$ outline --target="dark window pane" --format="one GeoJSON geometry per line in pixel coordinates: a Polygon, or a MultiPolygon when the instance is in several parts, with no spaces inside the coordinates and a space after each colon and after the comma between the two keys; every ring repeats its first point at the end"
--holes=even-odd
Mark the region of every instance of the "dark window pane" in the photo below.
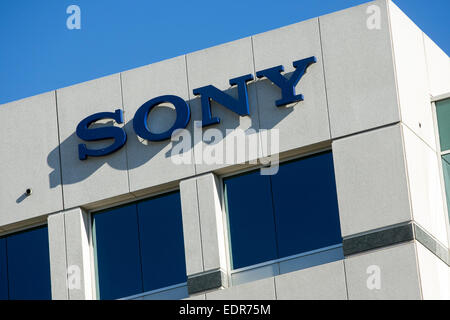
{"type": "Polygon", "coordinates": [[[441,151],[445,151],[450,149],[450,98],[436,103],[436,107],[439,133],[441,147],[441,151]]]}
{"type": "Polygon", "coordinates": [[[276,223],[276,227],[279,257],[284,257],[328,246],[342,242],[341,235],[335,182],[332,156],[331,151],[281,165],[278,173],[271,176],[276,223]]]}
{"type": "Polygon", "coordinates": [[[94,239],[96,254],[96,262],[99,294],[101,299],[114,299],[124,297],[142,292],[142,284],[140,260],[137,217],[136,204],[121,207],[100,213],[94,214],[94,239]]]}
{"type": "Polygon", "coordinates": [[[141,247],[142,266],[143,274],[144,291],[148,291],[180,283],[186,282],[186,274],[183,233],[180,198],[179,192],[169,194],[137,203],[138,210],[139,232],[141,247]]]}
{"type": "Polygon", "coordinates": [[[269,176],[261,176],[259,170],[250,173],[230,178],[224,180],[225,192],[232,251],[232,264],[235,269],[278,258],[277,257],[273,210],[272,205],[269,176]]]}
{"type": "Polygon", "coordinates": [[[7,270],[6,249],[6,241],[4,238],[0,238],[0,300],[8,300],[8,289],[7,270]]]}
{"type": "Polygon", "coordinates": [[[49,261],[48,231],[47,227],[43,227],[12,235],[6,238],[9,292],[9,299],[16,299],[27,300],[36,299],[51,299],[50,267],[49,261]]]}

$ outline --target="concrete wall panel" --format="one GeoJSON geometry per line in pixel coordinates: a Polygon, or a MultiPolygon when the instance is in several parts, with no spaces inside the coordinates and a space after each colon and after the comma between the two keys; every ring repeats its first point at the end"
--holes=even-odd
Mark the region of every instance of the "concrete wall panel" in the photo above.
{"type": "Polygon", "coordinates": [[[444,201],[440,176],[439,163],[439,157],[434,150],[430,147],[406,126],[402,125],[402,130],[404,138],[406,160],[408,171],[408,176],[413,219],[443,244],[447,246],[448,242],[446,225],[447,215],[444,205],[444,201]]]}
{"type": "Polygon", "coordinates": [[[49,245],[50,267],[52,298],[54,300],[68,300],[67,277],[67,264],[65,227],[64,214],[63,212],[54,214],[48,216],[48,229],[49,245]]]}
{"type": "Polygon", "coordinates": [[[224,219],[220,202],[220,188],[218,179],[211,173],[194,178],[182,181],[180,185],[183,215],[183,229],[185,244],[186,263],[188,276],[207,271],[219,269],[225,271],[227,268],[226,245],[226,241],[224,233],[224,219]]]}
{"type": "MultiPolygon", "coordinates": [[[[122,109],[122,101],[120,79],[120,74],[109,76],[57,90],[57,98],[61,144],[62,178],[64,186],[64,193],[65,209],[129,193],[126,155],[125,146],[112,154],[102,157],[89,157],[83,161],[79,160],[78,151],[78,144],[85,143],[91,148],[95,149],[111,145],[111,140],[91,143],[87,143],[77,137],[75,130],[79,122],[88,116],[98,112],[113,112],[117,109],[122,109]]],[[[113,125],[113,119],[98,121],[100,125],[106,123],[113,125]]],[[[122,127],[124,125],[114,124],[116,126],[122,127]]]]}
{"type": "Polygon", "coordinates": [[[282,300],[320,300],[324,299],[339,300],[347,300],[347,294],[345,278],[344,264],[343,260],[338,261],[285,274],[275,277],[275,283],[276,287],[277,299],[282,300]]]}
{"type": "Polygon", "coordinates": [[[204,265],[202,248],[202,244],[199,212],[198,207],[197,184],[196,178],[180,181],[180,190],[182,209],[183,230],[186,264],[186,271],[188,276],[199,273],[204,271],[204,265]]]}
{"type": "Polygon", "coordinates": [[[80,209],[76,208],[65,212],[65,220],[67,255],[69,300],[91,300],[93,295],[92,281],[91,260],[89,240],[90,224],[89,216],[80,209]]]}
{"type": "Polygon", "coordinates": [[[407,300],[412,299],[421,299],[420,287],[415,248],[415,243],[409,243],[385,248],[356,255],[345,259],[345,266],[349,299],[353,300],[370,299],[403,299],[407,300]]]}
{"type": "MultiPolygon", "coordinates": [[[[269,80],[265,78],[259,80],[256,84],[261,129],[278,129],[280,137],[280,152],[328,140],[330,139],[330,133],[323,67],[322,53],[320,39],[318,18],[316,18],[278,29],[253,36],[255,67],[257,71],[283,64],[286,78],[294,71],[293,62],[299,60],[313,56],[317,57],[317,62],[311,65],[296,87],[296,94],[303,94],[305,100],[287,106],[277,107],[275,101],[281,98],[281,90],[269,80]]],[[[263,150],[267,150],[267,144],[263,144],[263,150]]]]}
{"type": "Polygon", "coordinates": [[[268,278],[236,286],[226,289],[214,291],[215,292],[206,293],[206,299],[209,300],[272,300],[276,299],[275,290],[274,278],[268,278]]]}
{"type": "Polygon", "coordinates": [[[341,228],[343,237],[411,220],[411,216],[408,192],[407,180],[400,124],[352,136],[334,141],[332,145],[334,162],[341,228]]]}
{"type": "Polygon", "coordinates": [[[323,16],[319,18],[324,59],[326,84],[332,137],[338,137],[399,121],[399,112],[397,98],[395,77],[386,1],[378,0],[348,9],[323,16]]]}
{"type": "Polygon", "coordinates": [[[212,173],[198,177],[197,181],[199,204],[199,211],[201,228],[204,265],[205,270],[221,268],[222,270],[226,270],[227,266],[226,259],[224,231],[222,209],[221,210],[218,180],[212,173]]]}
{"type": "MultiPolygon", "coordinates": [[[[188,149],[184,150],[183,155],[189,161],[178,164],[172,161],[171,155],[172,149],[179,143],[168,140],[156,142],[145,140],[137,136],[133,128],[133,118],[138,108],[150,99],[163,95],[176,95],[187,101],[189,100],[187,81],[185,57],[182,56],[128,71],[122,73],[123,100],[126,117],[125,129],[128,135],[127,148],[127,158],[131,192],[190,176],[195,174],[192,145],[191,139],[187,142],[188,149]]],[[[156,133],[160,133],[169,129],[176,119],[176,114],[173,105],[167,103],[160,105],[151,111],[148,122],[150,130],[156,133]]],[[[192,120],[187,129],[192,129],[192,120]]]]}
{"type": "Polygon", "coordinates": [[[434,43],[427,35],[423,34],[427,69],[428,73],[429,89],[429,93],[433,96],[438,96],[444,94],[450,93],[450,59],[447,54],[434,43]]]}
{"type": "Polygon", "coordinates": [[[432,253],[417,241],[417,249],[418,263],[420,272],[421,286],[423,294],[423,299],[429,300],[435,300],[439,299],[448,300],[450,299],[450,267],[432,253]]]}
{"type": "MultiPolygon", "coordinates": [[[[191,99],[190,104],[192,111],[192,118],[198,121],[202,119],[200,99],[191,93],[194,89],[208,85],[212,85],[225,92],[235,98],[238,97],[236,86],[231,87],[229,83],[230,79],[249,74],[255,76],[251,38],[245,38],[218,46],[195,52],[187,55],[187,67],[191,99]]],[[[256,96],[255,82],[248,82],[248,96],[250,116],[241,116],[215,102],[211,102],[211,116],[220,118],[220,124],[212,125],[204,128],[204,132],[208,129],[216,129],[223,138],[209,142],[210,138],[205,142],[195,140],[194,156],[196,163],[196,170],[197,174],[225,167],[229,165],[243,162],[237,160],[235,155],[235,160],[226,164],[226,145],[230,146],[235,137],[227,132],[227,130],[239,130],[246,131],[245,140],[246,145],[259,146],[259,121],[256,96]],[[206,153],[216,155],[221,152],[224,156],[217,156],[217,162],[213,156],[210,161],[201,156],[206,153]]],[[[245,153],[244,160],[251,160],[257,157],[250,155],[247,147],[245,153]]]]}
{"type": "Polygon", "coordinates": [[[424,45],[423,32],[390,0],[389,7],[392,35],[393,50],[395,59],[396,74],[399,100],[401,112],[401,120],[406,125],[425,141],[435,150],[435,143],[434,128],[431,105],[424,45]]]}
{"type": "Polygon", "coordinates": [[[50,92],[6,104],[0,106],[0,152],[1,156],[0,181],[0,226],[46,215],[63,209],[59,153],[58,146],[58,135],[55,92],[50,92]],[[31,188],[33,193],[29,196],[25,196],[26,188],[31,188]]]}

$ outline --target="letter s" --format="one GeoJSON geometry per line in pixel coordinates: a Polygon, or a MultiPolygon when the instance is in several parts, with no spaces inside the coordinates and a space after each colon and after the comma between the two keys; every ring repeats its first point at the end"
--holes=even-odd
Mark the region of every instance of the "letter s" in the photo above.
{"type": "Polygon", "coordinates": [[[95,150],[87,148],[85,144],[79,144],[78,147],[80,160],[86,160],[87,156],[92,156],[96,157],[106,155],[114,152],[121,148],[126,143],[127,137],[126,133],[123,128],[111,126],[107,127],[93,128],[89,129],[89,126],[96,121],[106,118],[114,119],[118,123],[123,123],[123,112],[120,108],[114,111],[116,112],[100,112],[87,117],[79,123],[76,129],[76,133],[79,138],[86,141],[95,141],[107,139],[115,139],[114,143],[107,147],[95,150]]]}

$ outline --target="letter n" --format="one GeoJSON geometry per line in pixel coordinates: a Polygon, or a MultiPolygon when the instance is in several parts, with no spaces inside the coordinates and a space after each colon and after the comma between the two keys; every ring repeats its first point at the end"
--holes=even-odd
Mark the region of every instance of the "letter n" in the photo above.
{"type": "Polygon", "coordinates": [[[238,85],[238,99],[236,99],[226,93],[211,85],[198,88],[193,90],[194,95],[201,95],[202,121],[202,125],[203,127],[214,124],[220,123],[220,118],[216,117],[212,117],[211,110],[211,100],[213,100],[230,110],[242,116],[249,115],[249,109],[247,87],[246,83],[254,79],[251,73],[243,76],[229,80],[230,85],[238,85]]]}

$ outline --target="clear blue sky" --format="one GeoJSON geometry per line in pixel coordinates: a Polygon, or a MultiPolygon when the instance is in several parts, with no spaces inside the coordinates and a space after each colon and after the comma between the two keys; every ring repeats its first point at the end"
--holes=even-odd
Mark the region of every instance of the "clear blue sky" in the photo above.
{"type": "MultiPolygon", "coordinates": [[[[286,25],[366,2],[366,0],[244,0],[185,0],[181,1],[169,0],[157,1],[151,0],[0,0],[0,103],[4,103],[81,82],[162,60],[286,25]],[[81,8],[81,30],[68,30],[66,26],[67,17],[66,8],[73,3],[81,8]]],[[[450,21],[448,17],[450,10],[450,0],[393,0],[397,5],[448,54],[450,53],[450,21]]]]}

